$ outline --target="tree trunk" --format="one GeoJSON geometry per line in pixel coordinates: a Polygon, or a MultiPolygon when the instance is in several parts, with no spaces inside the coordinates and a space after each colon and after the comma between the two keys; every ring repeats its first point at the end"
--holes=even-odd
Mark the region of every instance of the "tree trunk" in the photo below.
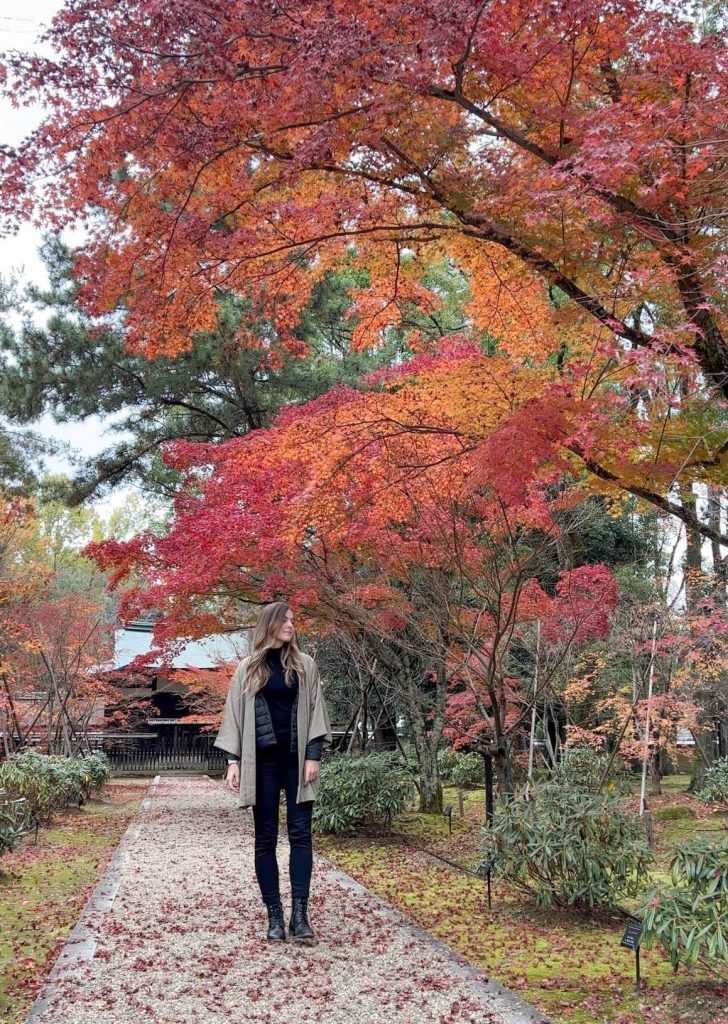
{"type": "Polygon", "coordinates": [[[661,779],[662,775],[661,768],[661,757],[659,747],[651,753],[649,768],[651,780],[651,792],[652,796],[659,796],[662,794],[661,785],[661,779]]]}
{"type": "MultiPolygon", "coordinates": [[[[717,531],[720,531],[722,516],[722,505],[723,489],[708,485],[708,524],[717,531]]],[[[723,559],[719,543],[715,540],[711,540],[711,547],[713,571],[723,593],[724,599],[728,591],[728,565],[723,559]]]]}
{"type": "MultiPolygon", "coordinates": [[[[702,570],[702,537],[697,532],[686,527],[686,553],[684,566],[685,578],[685,598],[687,609],[692,608],[697,596],[692,574],[702,570]]],[[[687,507],[697,516],[697,500],[691,486],[682,492],[682,504],[687,507]]]]}
{"type": "Polygon", "coordinates": [[[445,682],[443,674],[438,673],[436,684],[435,702],[435,713],[432,722],[428,721],[431,705],[424,698],[423,691],[412,678],[408,675],[404,688],[409,720],[414,744],[417,755],[420,780],[420,813],[442,813],[442,791],[437,764],[437,751],[441,740],[444,723],[445,682]]]}
{"type": "MultiPolygon", "coordinates": [[[[20,722],[9,686],[6,674],[3,671],[0,675],[2,679],[8,713],[7,720],[11,727],[10,732],[11,740],[14,732],[17,737],[16,743],[22,745],[24,739],[20,722]]],[[[15,742],[12,747],[15,749],[15,742]]],[[[9,746],[6,741],[5,746],[9,746]]],[[[6,732],[4,729],[4,738],[6,732]]]]}
{"type": "Polygon", "coordinates": [[[694,793],[699,791],[702,787],[706,769],[711,766],[715,758],[715,733],[712,729],[694,733],[695,745],[690,783],[688,787],[688,792],[694,793]]]}
{"type": "Polygon", "coordinates": [[[361,729],[362,733],[361,746],[362,753],[366,752],[369,740],[369,720],[368,697],[368,688],[365,687],[362,700],[361,729]]]}
{"type": "Polygon", "coordinates": [[[503,739],[494,754],[499,796],[505,800],[510,799],[513,795],[514,788],[513,783],[513,772],[508,741],[503,739]]]}
{"type": "MultiPolygon", "coordinates": [[[[705,771],[715,761],[715,732],[713,728],[698,731],[694,734],[695,744],[691,777],[688,792],[697,792],[702,788],[705,771]]],[[[687,530],[686,569],[702,569],[702,539],[696,531],[687,530]]],[[[708,515],[715,521],[721,522],[720,497],[715,501],[715,494],[708,489],[708,515]]],[[[686,579],[685,595],[687,609],[692,611],[696,599],[699,595],[686,579]]],[[[691,489],[683,495],[683,504],[689,504],[696,512],[696,498],[691,489]]],[[[713,548],[714,567],[716,558],[720,556],[719,548],[713,548]]]]}
{"type": "Polygon", "coordinates": [[[653,755],[650,760],[651,792],[651,796],[658,796],[662,795],[661,782],[661,774],[658,761],[660,760],[653,755]]]}
{"type": "Polygon", "coordinates": [[[651,740],[649,760],[649,770],[651,781],[651,792],[652,796],[657,796],[661,795],[662,760],[662,750],[660,744],[661,727],[659,721],[651,724],[650,732],[651,740]]]}
{"type": "Polygon", "coordinates": [[[48,716],[46,730],[46,747],[48,753],[56,753],[53,734],[55,698],[53,689],[49,689],[48,716]]]}
{"type": "Polygon", "coordinates": [[[487,754],[484,757],[485,806],[485,820],[488,827],[492,826],[494,815],[493,786],[493,770],[492,765],[493,759],[491,755],[487,754]]]}
{"type": "Polygon", "coordinates": [[[435,757],[430,760],[420,760],[420,779],[419,812],[427,814],[441,814],[443,809],[443,794],[435,757]]]}
{"type": "Polygon", "coordinates": [[[718,757],[723,758],[728,757],[728,721],[719,721],[717,726],[718,738],[718,757]]]}
{"type": "Polygon", "coordinates": [[[502,695],[504,691],[502,685],[499,693],[492,679],[489,686],[490,705],[493,711],[493,720],[495,736],[493,741],[487,742],[481,747],[481,751],[492,755],[495,762],[496,774],[499,796],[506,801],[513,796],[513,775],[510,746],[506,732],[506,716],[507,712],[506,701],[502,695]]]}
{"type": "Polygon", "coordinates": [[[3,748],[2,752],[4,756],[2,759],[8,759],[11,753],[8,741],[8,736],[9,732],[8,725],[8,718],[3,712],[0,716],[0,727],[2,730],[3,748]]]}

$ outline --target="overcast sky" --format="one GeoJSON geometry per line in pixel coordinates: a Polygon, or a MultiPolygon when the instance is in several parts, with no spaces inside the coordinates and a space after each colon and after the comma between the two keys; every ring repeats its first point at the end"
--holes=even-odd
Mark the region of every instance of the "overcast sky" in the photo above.
{"type": "MultiPolygon", "coordinates": [[[[0,0],[0,47],[1,51],[35,49],[37,36],[43,24],[47,24],[61,5],[57,0],[27,0],[21,5],[4,0],[0,0]],[[22,17],[18,13],[19,7],[22,11],[22,17]]],[[[35,280],[44,280],[41,262],[38,257],[39,233],[30,228],[24,228],[17,237],[0,239],[0,266],[5,277],[11,268],[24,268],[28,276],[35,280]]],[[[3,144],[17,145],[27,132],[39,122],[42,114],[41,108],[14,109],[10,103],[0,98],[0,124],[3,144]]]]}
{"type": "MultiPolygon", "coordinates": [[[[0,51],[38,49],[37,37],[43,26],[48,24],[57,10],[63,5],[59,0],[24,0],[22,5],[5,0],[0,0],[0,51]]],[[[42,233],[30,227],[24,227],[16,236],[0,239],[0,275],[6,279],[14,273],[26,281],[48,283],[38,252],[42,233]]],[[[103,423],[95,416],[82,423],[56,424],[47,417],[37,426],[40,431],[67,442],[84,455],[93,455],[109,443],[109,432],[103,423]]],[[[17,145],[22,139],[42,118],[42,108],[14,109],[10,103],[0,98],[0,136],[4,144],[17,145]]],[[[99,504],[101,510],[117,504],[127,492],[120,492],[115,498],[99,504]]],[[[52,466],[53,470],[66,471],[69,465],[60,461],[52,466]]]]}

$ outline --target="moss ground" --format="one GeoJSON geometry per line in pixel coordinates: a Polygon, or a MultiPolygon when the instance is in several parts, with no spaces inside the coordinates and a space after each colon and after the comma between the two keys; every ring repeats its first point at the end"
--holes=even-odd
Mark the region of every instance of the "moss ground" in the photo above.
{"type": "Polygon", "coordinates": [[[0,859],[0,1019],[11,1024],[21,1024],[40,989],[90,893],[103,872],[108,860],[141,800],[148,784],[148,779],[112,780],[99,796],[90,800],[80,809],[73,808],[56,813],[50,825],[39,829],[37,843],[34,834],[25,836],[18,848],[0,859]]]}
{"type": "MultiPolygon", "coordinates": [[[[639,997],[634,990],[634,955],[619,946],[626,920],[619,914],[588,915],[572,911],[539,912],[524,895],[500,882],[493,887],[493,907],[488,911],[484,882],[434,859],[420,847],[474,869],[480,858],[480,830],[483,814],[483,795],[474,791],[466,794],[464,818],[459,817],[456,790],[445,790],[445,804],[453,803],[452,836],[444,818],[410,813],[396,818],[390,837],[316,837],[319,852],[398,907],[465,958],[526,998],[557,1022],[585,1024],[728,1024],[728,980],[700,970],[673,972],[659,949],[642,950],[643,991],[639,997]]],[[[704,807],[685,794],[686,778],[649,804],[653,808],[688,807],[686,816],[655,821],[657,876],[665,873],[670,848],[697,831],[724,829],[728,822],[727,812],[704,807]]]]}

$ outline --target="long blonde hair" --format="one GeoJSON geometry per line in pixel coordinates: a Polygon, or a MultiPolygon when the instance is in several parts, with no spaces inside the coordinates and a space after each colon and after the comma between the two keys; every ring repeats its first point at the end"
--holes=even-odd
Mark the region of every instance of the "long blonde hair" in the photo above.
{"type": "MultiPolygon", "coordinates": [[[[275,645],[279,631],[291,606],[286,601],[277,601],[264,606],[259,613],[251,638],[250,653],[246,671],[245,692],[254,694],[264,687],[270,676],[270,670],[266,662],[267,654],[275,645]]],[[[293,635],[290,641],[281,646],[281,658],[286,686],[294,686],[294,672],[301,681],[304,673],[304,666],[294,629],[293,635]]]]}

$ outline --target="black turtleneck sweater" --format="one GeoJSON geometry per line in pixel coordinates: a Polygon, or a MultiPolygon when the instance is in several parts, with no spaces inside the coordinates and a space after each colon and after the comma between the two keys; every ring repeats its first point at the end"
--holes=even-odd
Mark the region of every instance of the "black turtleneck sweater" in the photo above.
{"type": "Polygon", "coordinates": [[[291,718],[293,706],[299,683],[297,676],[294,671],[294,683],[290,686],[286,684],[285,680],[280,648],[272,648],[267,653],[266,662],[270,671],[270,677],[261,691],[268,705],[277,742],[277,751],[289,751],[291,742],[291,718]]]}

